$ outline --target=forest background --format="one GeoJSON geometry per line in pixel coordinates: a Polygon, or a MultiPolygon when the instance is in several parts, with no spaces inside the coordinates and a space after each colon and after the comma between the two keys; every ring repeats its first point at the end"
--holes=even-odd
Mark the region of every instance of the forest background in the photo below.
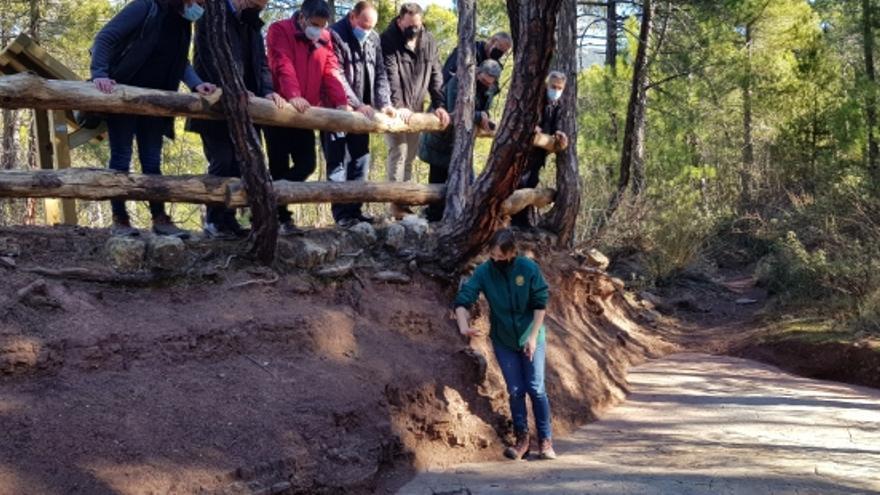
{"type": "MultiPolygon", "coordinates": [[[[799,314],[798,329],[813,325],[823,339],[844,331],[849,335],[880,334],[880,155],[877,142],[876,33],[880,16],[875,0],[683,0],[655,2],[654,31],[648,43],[648,82],[644,158],[634,165],[625,200],[612,218],[607,217],[608,204],[618,187],[625,125],[643,3],[636,1],[578,1],[578,152],[583,193],[575,244],[596,247],[619,259],[637,260],[630,286],[637,288],[669,284],[684,277],[715,272],[726,267],[750,267],[788,312],[799,314]]],[[[0,46],[25,32],[83,78],[88,77],[89,49],[96,31],[124,5],[116,0],[3,0],[0,9],[0,46]]],[[[0,111],[0,169],[37,168],[31,111],[0,111]]],[[[198,135],[184,132],[182,119],[177,120],[177,138],[164,148],[163,174],[203,174],[207,167],[198,135]]],[[[456,45],[457,16],[455,10],[431,3],[424,16],[426,27],[438,40],[442,62],[456,45]]],[[[42,201],[3,200],[0,204],[0,225],[43,224],[42,201]]],[[[509,30],[505,1],[477,1],[477,38],[509,30]]],[[[74,150],[73,166],[102,167],[108,162],[107,143],[93,143],[74,150]]],[[[100,228],[111,222],[108,204],[78,201],[79,223],[100,228]]],[[[293,207],[297,225],[327,225],[333,223],[328,204],[293,207]]],[[[178,204],[169,211],[184,227],[196,230],[201,226],[202,207],[178,204]]],[[[384,180],[386,151],[383,136],[372,137],[373,166],[370,179],[384,180]]],[[[298,1],[272,0],[263,18],[268,22],[291,15],[298,1]]],[[[512,57],[508,56],[493,119],[500,120],[511,72],[512,57]]],[[[378,0],[380,32],[389,24],[400,1],[378,0]]],[[[474,161],[478,169],[486,162],[491,141],[479,138],[474,161]]],[[[551,158],[541,181],[552,188],[556,175],[551,158]]],[[[135,224],[149,223],[145,206],[133,208],[135,224]]],[[[427,183],[427,165],[416,164],[415,180],[427,183]]],[[[352,2],[335,1],[336,15],[345,15],[352,2]]],[[[327,174],[321,163],[311,180],[324,180],[327,174]]],[[[372,205],[375,214],[385,205],[372,205]]]]}

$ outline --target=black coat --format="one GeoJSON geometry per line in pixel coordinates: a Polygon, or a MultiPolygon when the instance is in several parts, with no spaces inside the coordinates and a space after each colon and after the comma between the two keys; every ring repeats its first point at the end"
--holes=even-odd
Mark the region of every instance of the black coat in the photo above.
{"type": "MultiPolygon", "coordinates": [[[[135,77],[158,45],[161,28],[168,15],[180,15],[164,8],[155,0],[133,0],[106,24],[97,34],[91,49],[92,58],[90,68],[91,78],[110,78],[121,84],[138,85],[135,77]]],[[[183,36],[177,66],[168,68],[168,87],[175,87],[182,79],[192,89],[201,82],[187,60],[191,38],[191,28],[187,26],[183,36]]]]}
{"type": "MultiPolygon", "coordinates": [[[[458,58],[458,47],[456,46],[445,61],[443,68],[443,79],[445,84],[454,76],[457,70],[458,58]]],[[[482,41],[475,41],[475,62],[477,67],[488,58],[485,50],[486,42],[482,41]]]]}
{"type": "MultiPolygon", "coordinates": [[[[175,18],[170,20],[167,16],[179,16],[178,12],[172,12],[164,8],[155,0],[134,0],[127,5],[102,28],[96,36],[91,51],[90,75],[92,79],[101,78],[110,78],[121,84],[143,86],[148,84],[138,78],[147,74],[145,65],[163,41],[160,36],[167,22],[175,21],[182,31],[179,37],[180,44],[174,47],[178,52],[172,57],[175,61],[174,66],[165,68],[168,76],[156,78],[155,74],[149,73],[152,83],[161,80],[160,84],[149,84],[158,89],[176,90],[182,79],[192,90],[202,82],[188,61],[188,56],[191,40],[191,23],[175,18]]],[[[163,133],[170,138],[174,138],[173,117],[153,119],[163,127],[163,133]]]]}
{"type": "Polygon", "coordinates": [[[542,129],[543,133],[548,134],[553,134],[559,130],[560,130],[560,119],[561,99],[554,103],[545,100],[545,102],[538,126],[542,129]]]}
{"type": "Polygon", "coordinates": [[[379,109],[391,105],[391,94],[385,68],[380,37],[375,32],[371,32],[362,45],[354,35],[350,19],[346,16],[331,26],[330,33],[332,37],[332,44],[344,76],[343,84],[349,105],[356,108],[364,104],[365,95],[359,91],[362,87],[364,93],[370,90],[370,102],[372,106],[379,109]],[[369,87],[363,83],[369,81],[369,87]],[[366,75],[364,70],[366,65],[366,75]]]}
{"type": "Polygon", "coordinates": [[[395,18],[381,36],[382,50],[391,93],[391,101],[394,106],[420,112],[424,110],[424,99],[430,93],[431,108],[445,107],[442,72],[439,62],[436,41],[429,32],[423,30],[417,40],[414,50],[408,48],[395,18]]]}
{"type": "MultiPolygon", "coordinates": [[[[258,17],[244,19],[230,11],[225,18],[233,55],[238,57],[239,69],[249,72],[242,75],[246,88],[257,96],[264,97],[274,92],[271,74],[268,66],[264,41],[261,31],[264,24],[258,17]]],[[[220,77],[215,68],[215,63],[207,47],[208,43],[206,21],[204,17],[197,22],[196,29],[193,63],[195,70],[203,80],[220,86],[220,77]]],[[[210,133],[214,135],[228,135],[228,127],[225,121],[218,121],[190,119],[187,123],[187,130],[199,133],[210,133]]]]}

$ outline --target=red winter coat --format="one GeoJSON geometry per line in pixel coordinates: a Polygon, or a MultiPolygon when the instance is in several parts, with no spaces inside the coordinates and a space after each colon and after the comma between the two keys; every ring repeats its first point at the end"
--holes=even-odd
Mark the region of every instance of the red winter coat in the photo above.
{"type": "Polygon", "coordinates": [[[300,29],[297,23],[298,12],[291,18],[273,23],[268,29],[267,40],[268,61],[275,91],[287,100],[297,97],[305,98],[311,105],[335,108],[348,104],[343,86],[340,80],[341,74],[337,58],[332,47],[330,33],[325,29],[317,42],[310,41],[300,29]]]}

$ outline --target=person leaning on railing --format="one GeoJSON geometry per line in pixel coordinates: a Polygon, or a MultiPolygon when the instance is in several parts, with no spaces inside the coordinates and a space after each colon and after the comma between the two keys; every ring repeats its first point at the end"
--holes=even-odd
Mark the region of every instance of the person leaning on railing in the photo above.
{"type": "MultiPolygon", "coordinates": [[[[329,5],[323,0],[305,0],[300,8],[291,18],[275,22],[269,27],[267,37],[268,59],[275,90],[299,112],[304,112],[313,105],[341,109],[348,109],[346,95],[341,81],[338,62],[327,27],[331,14],[329,5]]],[[[316,169],[315,134],[313,130],[275,127],[267,127],[265,131],[268,159],[273,180],[305,181],[316,169]],[[292,158],[293,167],[289,166],[292,158]]],[[[278,210],[281,235],[291,235],[303,233],[292,223],[292,216],[287,207],[282,205],[278,210]]]]}
{"type": "MultiPolygon", "coordinates": [[[[274,91],[266,56],[264,43],[261,31],[264,24],[260,17],[267,4],[267,0],[226,0],[226,29],[232,49],[232,54],[237,60],[246,89],[254,95],[273,101],[278,108],[283,108],[286,104],[283,98],[274,91]]],[[[187,122],[187,130],[200,134],[205,155],[209,163],[207,174],[222,177],[241,177],[241,162],[235,151],[227,123],[220,120],[200,120],[192,119],[187,122]]],[[[217,239],[231,239],[245,237],[248,232],[239,225],[234,210],[221,205],[207,205],[204,229],[206,236],[217,239]]],[[[220,75],[217,71],[217,63],[208,47],[210,42],[207,33],[206,19],[197,22],[194,47],[193,64],[196,71],[204,80],[220,83],[220,75]]]]}
{"type": "MultiPolygon", "coordinates": [[[[378,20],[378,13],[375,6],[369,1],[359,1],[353,8],[350,13],[331,26],[332,45],[340,64],[342,79],[349,105],[352,109],[372,118],[376,108],[389,115],[396,115],[390,104],[390,91],[378,34],[373,30],[378,20]]],[[[370,135],[327,131],[321,133],[321,141],[327,164],[327,178],[334,182],[361,181],[368,179],[370,167],[370,135]]],[[[341,226],[350,226],[359,222],[372,223],[373,219],[362,212],[362,203],[334,204],[331,209],[335,222],[341,226]]]]}
{"type": "MultiPolygon", "coordinates": [[[[154,89],[177,90],[182,80],[190,88],[202,94],[211,94],[216,88],[213,84],[202,82],[188,61],[193,23],[203,15],[204,0],[133,0],[106,24],[96,36],[91,51],[91,80],[101,92],[111,93],[117,83],[154,89]]],[[[110,148],[109,169],[125,172],[129,172],[132,156],[133,140],[137,140],[140,163],[144,174],[160,175],[163,137],[173,138],[173,118],[119,114],[106,116],[110,148]]],[[[150,201],[154,233],[161,235],[185,237],[189,234],[175,225],[165,211],[164,202],[150,201]]],[[[131,225],[124,200],[112,200],[113,225],[111,231],[115,235],[131,236],[139,233],[131,225]]]]}

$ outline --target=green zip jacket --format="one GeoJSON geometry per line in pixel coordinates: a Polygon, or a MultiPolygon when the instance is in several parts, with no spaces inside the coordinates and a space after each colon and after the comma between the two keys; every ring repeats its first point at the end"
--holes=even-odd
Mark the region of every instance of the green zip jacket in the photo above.
{"type": "MultiPolygon", "coordinates": [[[[509,269],[501,270],[490,260],[478,266],[471,277],[461,288],[455,300],[455,307],[464,307],[469,308],[474,305],[482,291],[490,305],[490,337],[493,342],[513,350],[520,350],[524,347],[530,333],[535,310],[545,309],[549,296],[549,288],[537,264],[527,257],[517,256],[509,269]]],[[[538,342],[545,341],[545,328],[543,325],[538,334],[538,342]]]]}

